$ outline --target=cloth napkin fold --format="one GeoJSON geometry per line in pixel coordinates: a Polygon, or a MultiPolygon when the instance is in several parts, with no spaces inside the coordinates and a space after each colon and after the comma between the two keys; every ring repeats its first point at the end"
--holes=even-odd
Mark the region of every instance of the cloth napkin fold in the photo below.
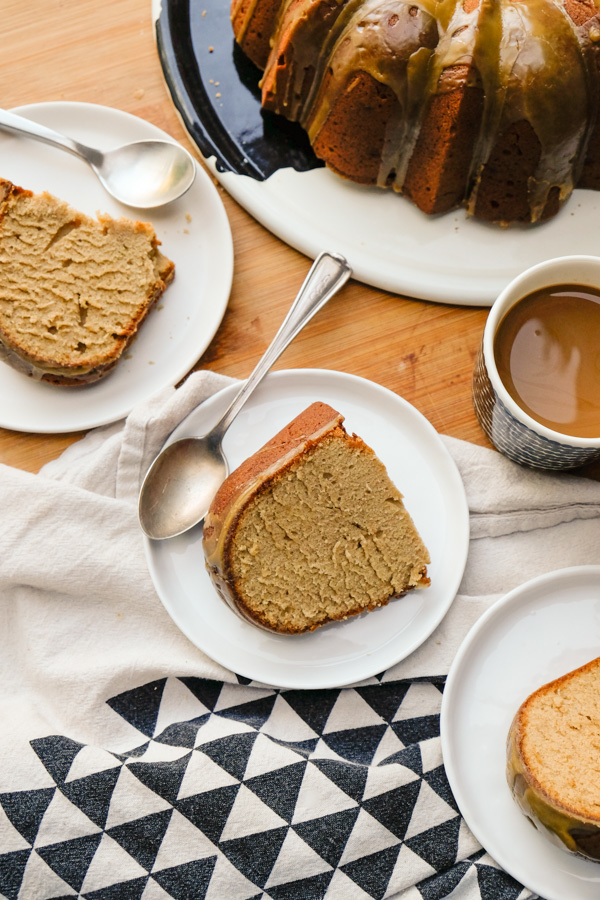
{"type": "Polygon", "coordinates": [[[450,611],[428,642],[392,669],[353,687],[305,692],[254,684],[213,662],[182,635],[161,605],[147,569],[137,515],[137,499],[142,476],[174,427],[201,401],[232,380],[202,371],[135,409],[125,421],[96,429],[35,475],[0,466],[0,610],[3,636],[0,747],[0,894],[12,900],[43,900],[56,897],[239,900],[382,900],[389,897],[405,900],[524,900],[532,895],[497,866],[476,841],[460,815],[444,773],[439,738],[439,710],[445,675],[465,635],[483,611],[510,589],[539,574],[567,566],[600,563],[600,484],[581,478],[522,470],[495,452],[444,436],[465,484],[471,519],[471,539],[465,575],[450,611]]]}

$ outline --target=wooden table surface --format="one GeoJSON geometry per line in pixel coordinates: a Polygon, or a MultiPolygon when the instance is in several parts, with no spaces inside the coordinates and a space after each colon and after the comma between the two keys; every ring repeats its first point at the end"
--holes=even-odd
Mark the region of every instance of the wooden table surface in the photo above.
{"type": "MultiPolygon", "coordinates": [[[[313,320],[279,360],[276,368],[311,367],[338,370],[366,377],[398,393],[420,410],[439,432],[490,447],[473,414],[470,391],[472,368],[487,314],[488,308],[457,307],[400,297],[351,281],[313,320]]],[[[8,108],[29,103],[64,100],[98,103],[130,112],[160,127],[194,152],[167,92],[155,47],[150,0],[47,0],[33,5],[22,0],[2,0],[3,54],[1,70],[2,106],[8,108]]],[[[229,218],[234,239],[235,269],[230,302],[219,331],[195,368],[206,368],[237,377],[247,376],[275,333],[309,267],[310,261],[264,229],[219,186],[219,191],[229,218]]],[[[34,472],[83,435],[26,435],[0,429],[0,462],[34,472]]]]}

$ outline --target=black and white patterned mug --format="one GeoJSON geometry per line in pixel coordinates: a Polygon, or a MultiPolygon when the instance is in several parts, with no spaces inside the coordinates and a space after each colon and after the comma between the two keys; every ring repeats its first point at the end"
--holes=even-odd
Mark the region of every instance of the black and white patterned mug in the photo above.
{"type": "MultiPolygon", "coordinates": [[[[499,327],[507,314],[517,303],[535,292],[561,285],[580,286],[582,291],[591,290],[600,294],[600,257],[570,256],[548,260],[527,270],[514,279],[501,293],[493,304],[486,322],[482,343],[475,364],[472,389],[475,412],[482,428],[495,447],[514,462],[536,468],[558,470],[574,469],[600,458],[600,430],[594,437],[570,435],[549,427],[527,413],[515,400],[501,378],[495,354],[495,344],[499,327]]],[[[593,361],[598,373],[598,401],[600,405],[600,345],[597,360],[593,361]]]]}

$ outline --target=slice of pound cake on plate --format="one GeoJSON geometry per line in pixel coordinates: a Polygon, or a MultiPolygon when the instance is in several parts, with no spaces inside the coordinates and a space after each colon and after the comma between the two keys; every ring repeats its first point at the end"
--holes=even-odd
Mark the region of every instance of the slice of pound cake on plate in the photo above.
{"type": "Polygon", "coordinates": [[[207,567],[218,593],[233,610],[247,620],[270,631],[291,635],[309,632],[323,625],[382,607],[409,590],[428,586],[429,554],[403,502],[403,498],[372,449],[359,437],[345,431],[342,415],[323,402],[313,403],[230,475],[217,492],[205,521],[203,543],[207,567]]]}
{"type": "Polygon", "coordinates": [[[158,239],[151,224],[105,215],[93,219],[46,192],[36,194],[0,178],[0,358],[31,377],[58,385],[82,385],[97,381],[113,370],[149,312],[174,277],[174,264],[160,252],[158,239]]]}
{"type": "Polygon", "coordinates": [[[517,804],[538,830],[562,848],[595,860],[600,860],[600,657],[539,688],[526,699],[517,712],[510,728],[507,745],[507,779],[517,804]]]}

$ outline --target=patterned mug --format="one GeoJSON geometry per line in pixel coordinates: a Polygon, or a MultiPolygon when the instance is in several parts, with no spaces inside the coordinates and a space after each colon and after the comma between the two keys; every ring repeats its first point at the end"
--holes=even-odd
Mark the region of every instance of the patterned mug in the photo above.
{"type": "Polygon", "coordinates": [[[498,327],[507,312],[520,300],[535,291],[560,284],[573,284],[600,289],[600,257],[582,256],[568,256],[543,262],[527,270],[514,279],[501,293],[492,306],[485,327],[482,343],[476,360],[472,387],[474,408],[481,427],[496,448],[514,462],[536,468],[558,470],[573,469],[600,458],[600,434],[594,438],[571,436],[555,431],[533,419],[512,398],[500,377],[494,356],[494,342],[498,327]]]}

